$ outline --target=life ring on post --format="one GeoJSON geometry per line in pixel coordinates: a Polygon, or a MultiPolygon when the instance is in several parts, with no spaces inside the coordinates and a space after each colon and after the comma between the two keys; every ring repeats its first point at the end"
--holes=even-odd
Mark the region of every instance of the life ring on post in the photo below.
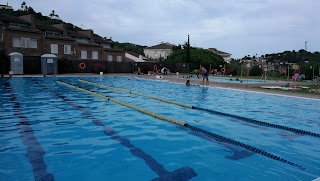
{"type": "Polygon", "coordinates": [[[221,72],[225,73],[226,72],[226,68],[222,67],[224,68],[221,68],[221,72]]]}
{"type": "Polygon", "coordinates": [[[79,64],[79,68],[81,69],[85,69],[86,68],[86,64],[82,62],[79,64]]]}
{"type": "Polygon", "coordinates": [[[155,66],[153,67],[156,72],[157,69],[157,65],[153,65],[155,66]]]}

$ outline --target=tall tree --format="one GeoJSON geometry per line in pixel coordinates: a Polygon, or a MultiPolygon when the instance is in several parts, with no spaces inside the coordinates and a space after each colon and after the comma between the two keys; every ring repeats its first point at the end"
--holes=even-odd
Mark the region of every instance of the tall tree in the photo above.
{"type": "Polygon", "coordinates": [[[23,10],[26,4],[24,1],[23,1],[21,5],[21,10],[23,10]]]}
{"type": "Polygon", "coordinates": [[[55,14],[55,11],[53,9],[52,11],[49,15],[50,18],[59,18],[59,15],[55,14]]]}
{"type": "Polygon", "coordinates": [[[21,10],[24,11],[28,11],[28,5],[27,7],[26,2],[23,1],[21,5],[21,10]]]}
{"type": "Polygon", "coordinates": [[[27,12],[28,10],[28,14],[36,14],[36,13],[32,7],[30,6],[29,5],[27,12]]]}

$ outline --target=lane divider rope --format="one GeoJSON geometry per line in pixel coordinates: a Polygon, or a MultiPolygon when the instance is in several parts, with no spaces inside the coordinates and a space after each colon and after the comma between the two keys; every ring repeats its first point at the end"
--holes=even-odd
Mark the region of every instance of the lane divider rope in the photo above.
{"type": "Polygon", "coordinates": [[[226,137],[208,131],[188,124],[183,122],[179,121],[156,114],[150,111],[145,110],[129,104],[119,101],[103,95],[84,89],[70,84],[59,81],[56,82],[59,84],[64,85],[73,89],[79,90],[96,96],[121,105],[137,110],[141,112],[157,118],[161,120],[167,121],[181,126],[186,127],[192,130],[192,131],[196,131],[204,134],[215,139],[231,144],[239,146],[262,155],[281,162],[297,167],[302,170],[305,170],[305,168],[299,165],[294,163],[275,155],[269,153],[260,149],[254,147],[226,137]]]}
{"type": "Polygon", "coordinates": [[[147,95],[139,93],[137,93],[114,87],[96,83],[91,82],[79,79],[78,80],[78,81],[100,87],[107,88],[136,95],[153,99],[173,104],[192,109],[194,109],[208,112],[209,113],[223,116],[235,118],[241,120],[245,122],[254,124],[262,126],[269,127],[292,132],[304,135],[307,135],[320,138],[320,134],[295,128],[290,127],[277,124],[270,123],[253,119],[235,115],[221,112],[204,108],[194,106],[177,102],[165,99],[147,95]]]}
{"type": "Polygon", "coordinates": [[[79,79],[78,80],[78,81],[89,84],[97,86],[111,89],[127,93],[136,95],[145,97],[157,100],[164,102],[165,102],[177,105],[188,108],[192,109],[192,105],[189,105],[173,101],[157,97],[138,93],[129,91],[122,89],[114,87],[101,84],[91,82],[79,79]]]}
{"type": "Polygon", "coordinates": [[[184,126],[184,123],[179,121],[174,120],[160,115],[154,113],[147,110],[142,109],[138,107],[125,103],[111,98],[94,92],[78,87],[68,84],[63,82],[57,81],[57,83],[62,84],[71,88],[72,88],[83,91],[96,96],[107,100],[124,106],[134,109],[141,112],[163,120],[174,123],[179,125],[184,126]]]}

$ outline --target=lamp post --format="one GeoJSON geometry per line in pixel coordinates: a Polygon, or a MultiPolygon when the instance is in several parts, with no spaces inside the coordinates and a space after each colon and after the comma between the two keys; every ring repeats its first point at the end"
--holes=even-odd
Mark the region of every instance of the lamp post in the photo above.
{"type": "Polygon", "coordinates": [[[312,80],[314,80],[314,65],[311,65],[310,68],[311,70],[312,68],[313,72],[312,80]]]}
{"type": "Polygon", "coordinates": [[[290,72],[289,74],[290,68],[290,64],[288,64],[288,76],[287,80],[289,80],[289,78],[290,72]]]}
{"type": "Polygon", "coordinates": [[[249,73],[250,63],[248,63],[246,64],[247,76],[247,83],[246,87],[248,87],[248,77],[249,73]]]}
{"type": "Polygon", "coordinates": [[[273,76],[274,77],[275,64],[273,62],[272,64],[273,76]]]}

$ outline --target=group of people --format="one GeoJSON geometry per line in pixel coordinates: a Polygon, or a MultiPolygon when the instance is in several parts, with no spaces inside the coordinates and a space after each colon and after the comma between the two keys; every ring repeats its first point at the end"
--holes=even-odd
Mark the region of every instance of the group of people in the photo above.
{"type": "MultiPolygon", "coordinates": [[[[203,82],[203,86],[205,81],[206,79],[206,85],[209,85],[209,78],[208,80],[209,73],[202,65],[199,70],[199,74],[202,76],[203,82]]],[[[186,83],[187,86],[191,85],[190,80],[189,78],[186,83]]]]}

